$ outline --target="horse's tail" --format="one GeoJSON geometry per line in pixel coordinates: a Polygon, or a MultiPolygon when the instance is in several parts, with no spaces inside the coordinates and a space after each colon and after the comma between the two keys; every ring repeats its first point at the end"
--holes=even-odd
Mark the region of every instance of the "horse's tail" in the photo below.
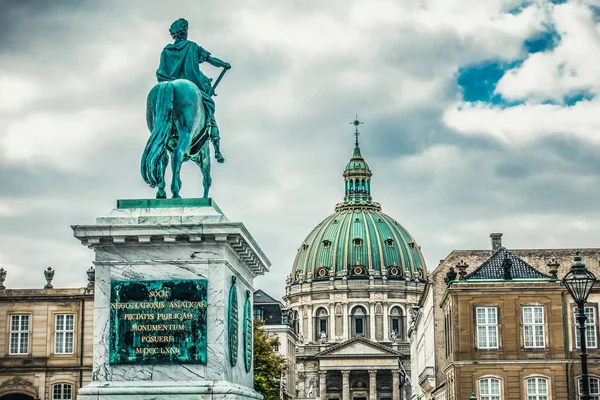
{"type": "Polygon", "coordinates": [[[162,162],[162,158],[166,156],[168,140],[172,130],[173,122],[172,111],[173,113],[173,97],[174,87],[172,83],[167,82],[158,86],[158,92],[154,106],[155,108],[153,129],[147,143],[142,156],[141,165],[141,173],[144,181],[152,187],[156,187],[164,177],[166,163],[162,162]]]}

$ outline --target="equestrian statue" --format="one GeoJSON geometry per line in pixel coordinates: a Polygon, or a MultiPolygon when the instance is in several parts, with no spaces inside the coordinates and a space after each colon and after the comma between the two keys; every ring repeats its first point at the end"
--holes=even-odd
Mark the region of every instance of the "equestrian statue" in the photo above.
{"type": "Polygon", "coordinates": [[[204,197],[207,198],[212,181],[210,175],[210,153],[209,142],[213,143],[216,162],[223,163],[224,159],[220,149],[220,138],[215,116],[215,88],[231,65],[217,58],[196,43],[188,40],[188,22],[184,19],[179,19],[172,24],[169,31],[174,41],[163,49],[156,74],[159,83],[154,86],[148,95],[146,117],[148,127],[151,133],[143,153],[141,163],[141,173],[144,181],[152,187],[158,187],[156,198],[166,198],[164,177],[170,154],[172,171],[171,191],[174,198],[180,198],[181,181],[180,174],[182,163],[189,160],[194,161],[201,169],[203,176],[204,197]],[[198,65],[204,62],[223,69],[215,83],[201,72],[198,65]]]}

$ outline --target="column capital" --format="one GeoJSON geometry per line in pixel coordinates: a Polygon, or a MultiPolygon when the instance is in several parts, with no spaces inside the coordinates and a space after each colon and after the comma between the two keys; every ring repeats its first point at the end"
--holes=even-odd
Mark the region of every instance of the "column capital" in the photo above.
{"type": "Polygon", "coordinates": [[[392,374],[394,378],[399,377],[400,373],[400,371],[398,370],[392,370],[392,374]]]}
{"type": "Polygon", "coordinates": [[[327,375],[327,371],[323,370],[319,370],[319,375],[321,376],[325,376],[327,375]]]}
{"type": "Polygon", "coordinates": [[[376,377],[377,371],[378,370],[368,370],[368,371],[370,378],[372,378],[376,377]]]}
{"type": "Polygon", "coordinates": [[[341,371],[343,378],[349,378],[350,372],[350,370],[343,370],[341,371]]]}

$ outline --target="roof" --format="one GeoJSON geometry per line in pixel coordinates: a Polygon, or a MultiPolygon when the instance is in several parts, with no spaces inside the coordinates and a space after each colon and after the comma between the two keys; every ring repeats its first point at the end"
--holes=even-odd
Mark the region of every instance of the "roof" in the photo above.
{"type": "Polygon", "coordinates": [[[525,279],[550,279],[550,276],[537,270],[521,258],[506,248],[500,247],[484,262],[472,272],[465,277],[466,280],[502,280],[525,279]]]}
{"type": "Polygon", "coordinates": [[[356,358],[358,353],[362,357],[397,357],[404,356],[404,354],[381,344],[374,342],[362,337],[357,336],[341,343],[335,345],[327,349],[316,354],[315,357],[318,358],[330,357],[337,358],[356,358]]]}
{"type": "Polygon", "coordinates": [[[271,303],[278,304],[282,307],[283,307],[282,303],[278,300],[275,299],[266,293],[262,290],[258,289],[253,294],[253,304],[262,304],[271,303]]]}

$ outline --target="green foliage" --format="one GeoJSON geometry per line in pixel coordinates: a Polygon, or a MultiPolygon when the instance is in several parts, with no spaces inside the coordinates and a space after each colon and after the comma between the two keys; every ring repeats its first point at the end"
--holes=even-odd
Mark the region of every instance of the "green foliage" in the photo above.
{"type": "Polygon", "coordinates": [[[280,399],[280,374],[286,370],[286,363],[285,358],[277,353],[273,350],[274,346],[281,344],[277,336],[270,336],[264,329],[264,322],[255,318],[253,326],[254,348],[254,389],[264,396],[264,400],[273,400],[280,399]]]}

